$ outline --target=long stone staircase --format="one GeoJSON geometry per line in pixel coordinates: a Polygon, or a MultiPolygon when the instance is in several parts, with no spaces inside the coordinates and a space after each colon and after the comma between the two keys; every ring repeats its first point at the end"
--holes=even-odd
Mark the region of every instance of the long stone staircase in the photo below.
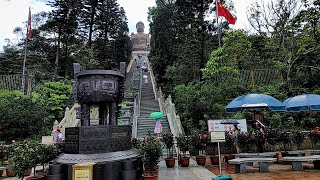
{"type": "MultiPolygon", "coordinates": [[[[142,76],[147,76],[148,83],[145,84],[144,79],[143,80],[141,84],[141,92],[140,111],[140,115],[138,118],[137,134],[137,138],[141,138],[145,137],[148,133],[149,131],[152,135],[154,132],[155,124],[156,122],[154,118],[149,117],[150,113],[160,111],[159,101],[155,98],[155,94],[154,92],[150,74],[149,70],[148,72],[144,72],[143,71],[142,76]]],[[[165,117],[161,119],[162,129],[163,131],[167,131],[170,129],[169,124],[166,118],[167,117],[165,117]]]]}

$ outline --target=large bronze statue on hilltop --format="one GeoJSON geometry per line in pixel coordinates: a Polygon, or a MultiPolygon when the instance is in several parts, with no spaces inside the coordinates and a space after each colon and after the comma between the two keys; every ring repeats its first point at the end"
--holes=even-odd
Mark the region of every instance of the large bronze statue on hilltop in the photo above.
{"type": "Polygon", "coordinates": [[[143,22],[139,21],[136,25],[137,34],[132,33],[131,36],[131,40],[133,44],[133,50],[138,51],[136,50],[146,51],[150,50],[150,39],[149,34],[145,34],[144,31],[144,29],[145,27],[143,22]]]}

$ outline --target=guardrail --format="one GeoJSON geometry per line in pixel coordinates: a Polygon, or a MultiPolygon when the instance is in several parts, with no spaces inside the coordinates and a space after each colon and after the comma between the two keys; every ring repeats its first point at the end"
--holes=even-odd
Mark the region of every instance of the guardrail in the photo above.
{"type": "Polygon", "coordinates": [[[179,114],[177,115],[174,103],[172,101],[171,95],[169,95],[167,99],[164,99],[161,87],[157,88],[154,75],[152,70],[152,66],[150,66],[149,69],[150,69],[150,73],[151,79],[153,86],[155,94],[155,98],[158,99],[159,104],[160,108],[160,111],[164,113],[167,118],[168,121],[170,126],[171,133],[176,137],[180,136],[184,134],[181,123],[179,114]]]}
{"type": "Polygon", "coordinates": [[[79,123],[75,123],[75,122],[77,118],[77,111],[80,107],[81,106],[77,103],[76,102],[70,110],[68,107],[65,110],[65,115],[63,119],[58,123],[57,124],[57,120],[54,124],[53,127],[52,136],[55,132],[58,126],[61,130],[61,132],[64,136],[65,132],[65,128],[67,127],[71,127],[76,125],[79,123]]]}

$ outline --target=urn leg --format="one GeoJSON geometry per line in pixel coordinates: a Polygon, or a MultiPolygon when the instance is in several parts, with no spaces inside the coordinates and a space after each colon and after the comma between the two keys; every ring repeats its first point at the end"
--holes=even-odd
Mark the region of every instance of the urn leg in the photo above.
{"type": "Polygon", "coordinates": [[[90,126],[90,106],[87,104],[81,104],[81,126],[90,126]]]}
{"type": "Polygon", "coordinates": [[[115,102],[111,102],[110,108],[109,111],[109,125],[116,125],[116,113],[117,103],[115,102]]]}

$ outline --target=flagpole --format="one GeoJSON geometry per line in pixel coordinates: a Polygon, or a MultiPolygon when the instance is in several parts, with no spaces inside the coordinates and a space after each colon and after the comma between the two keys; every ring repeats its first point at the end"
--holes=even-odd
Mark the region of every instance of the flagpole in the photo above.
{"type": "Polygon", "coordinates": [[[26,61],[27,54],[28,38],[28,30],[27,28],[26,40],[25,45],[24,58],[23,65],[22,80],[22,92],[25,93],[25,77],[26,61]]]}
{"type": "Polygon", "coordinates": [[[22,80],[22,92],[24,95],[25,91],[25,78],[26,80],[25,76],[26,66],[27,50],[28,44],[29,33],[32,33],[31,32],[31,15],[30,6],[29,8],[28,20],[27,29],[26,38],[25,47],[24,58],[23,65],[22,80]],[[29,28],[30,28],[30,32],[29,32],[29,28]]]}
{"type": "Polygon", "coordinates": [[[219,17],[218,19],[218,0],[215,0],[216,8],[216,19],[218,31],[218,37],[219,47],[221,47],[220,36],[220,29],[218,21],[219,17]]]}

